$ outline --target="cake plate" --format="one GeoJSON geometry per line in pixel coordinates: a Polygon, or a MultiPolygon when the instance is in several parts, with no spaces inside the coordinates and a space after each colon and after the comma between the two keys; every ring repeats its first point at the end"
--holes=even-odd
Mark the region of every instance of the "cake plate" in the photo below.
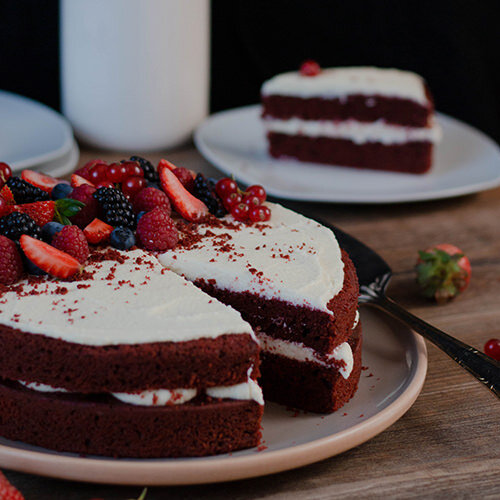
{"type": "Polygon", "coordinates": [[[263,440],[258,448],[205,458],[155,459],[117,459],[97,457],[84,457],[68,453],[59,453],[0,438],[0,467],[57,478],[91,482],[126,485],[176,485],[220,482],[262,476],[303,466],[341,453],[365,442],[389,427],[409,409],[422,389],[427,369],[427,353],[423,339],[401,324],[374,310],[361,307],[361,319],[364,333],[363,364],[359,388],[353,399],[336,413],[329,415],[320,415],[289,410],[276,404],[266,404],[263,422],[263,440]]]}
{"type": "Polygon", "coordinates": [[[255,105],[222,112],[213,115],[200,125],[195,134],[195,144],[205,158],[227,174],[233,175],[244,184],[262,184],[269,195],[284,199],[323,202],[362,203],[393,203],[419,201],[453,197],[473,193],[500,186],[500,147],[490,138],[476,129],[456,119],[438,112],[437,119],[443,130],[443,140],[436,146],[433,169],[427,174],[419,175],[368,170],[301,162],[290,159],[274,159],[268,155],[264,130],[260,120],[261,106],[255,105]]]}

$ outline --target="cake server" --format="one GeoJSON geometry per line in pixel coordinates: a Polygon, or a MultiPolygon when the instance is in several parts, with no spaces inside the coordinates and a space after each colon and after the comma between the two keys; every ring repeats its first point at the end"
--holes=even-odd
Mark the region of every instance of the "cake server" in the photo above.
{"type": "Polygon", "coordinates": [[[386,296],[386,289],[392,276],[392,270],[384,260],[374,251],[350,235],[323,221],[319,221],[333,230],[341,247],[348,252],[356,268],[360,286],[359,303],[373,306],[387,313],[401,321],[439,348],[491,390],[500,399],[500,363],[496,361],[474,348],[449,335],[419,318],[403,308],[390,298],[386,296]]]}

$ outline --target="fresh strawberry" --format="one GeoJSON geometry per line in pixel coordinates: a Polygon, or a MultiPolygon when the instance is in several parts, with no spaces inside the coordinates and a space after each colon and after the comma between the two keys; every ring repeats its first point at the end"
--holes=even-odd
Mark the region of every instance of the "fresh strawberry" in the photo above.
{"type": "Polygon", "coordinates": [[[97,218],[95,218],[90,224],[86,226],[83,232],[89,243],[98,244],[109,239],[109,237],[114,228],[110,225],[104,222],[97,218]]]}
{"type": "Polygon", "coordinates": [[[161,159],[158,166],[158,172],[161,168],[165,167],[172,171],[179,179],[182,185],[191,193],[193,192],[194,188],[194,180],[197,174],[193,171],[182,167],[177,167],[170,162],[164,159],[161,159]]]}
{"type": "Polygon", "coordinates": [[[27,235],[22,235],[20,239],[20,245],[27,258],[34,264],[44,271],[53,276],[59,278],[67,278],[72,276],[80,270],[81,266],[80,262],[70,255],[48,244],[27,235]]]}
{"type": "Polygon", "coordinates": [[[31,170],[23,170],[21,174],[22,179],[31,184],[41,189],[46,192],[51,193],[52,189],[58,184],[62,182],[61,180],[52,177],[42,173],[31,170]]]}
{"type": "Polygon", "coordinates": [[[13,194],[11,190],[8,186],[4,185],[0,191],[0,196],[5,200],[7,204],[15,204],[15,200],[13,194]]]}
{"type": "Polygon", "coordinates": [[[90,182],[90,181],[74,173],[71,177],[71,186],[73,187],[77,187],[83,185],[89,185],[93,187],[94,187],[94,184],[90,182]]]}
{"type": "Polygon", "coordinates": [[[452,299],[464,291],[467,287],[470,281],[471,273],[471,268],[470,261],[458,247],[450,244],[440,244],[423,251],[419,251],[419,258],[416,265],[417,275],[417,282],[423,295],[428,298],[433,298],[440,304],[444,303],[452,299]]]}
{"type": "Polygon", "coordinates": [[[54,221],[60,222],[64,224],[70,224],[69,218],[77,214],[84,205],[84,204],[76,200],[68,199],[62,199],[55,201],[51,200],[47,201],[42,201],[17,205],[9,205],[4,210],[4,215],[15,211],[29,215],[34,220],[38,226],[42,227],[49,222],[54,221]]]}
{"type": "Polygon", "coordinates": [[[93,196],[96,190],[94,187],[87,184],[83,184],[74,188],[71,194],[69,195],[71,199],[77,200],[83,203],[84,205],[78,213],[71,218],[71,222],[82,228],[84,228],[99,215],[99,205],[97,201],[93,196]]]}
{"type": "Polygon", "coordinates": [[[51,243],[54,247],[65,252],[78,260],[82,264],[86,261],[89,255],[89,249],[86,237],[82,230],[77,225],[66,225],[57,233],[54,236],[51,243]]]}
{"type": "Polygon", "coordinates": [[[187,191],[171,169],[171,163],[161,159],[159,166],[159,175],[162,188],[167,195],[178,213],[187,220],[192,221],[197,221],[207,216],[209,213],[207,206],[200,200],[196,198],[187,191]]]}
{"type": "Polygon", "coordinates": [[[3,473],[0,470],[0,500],[24,500],[24,496],[11,484],[9,482],[3,473]]]}
{"type": "Polygon", "coordinates": [[[23,271],[23,264],[17,247],[15,242],[0,234],[0,284],[6,285],[14,283],[20,279],[23,271]]]}

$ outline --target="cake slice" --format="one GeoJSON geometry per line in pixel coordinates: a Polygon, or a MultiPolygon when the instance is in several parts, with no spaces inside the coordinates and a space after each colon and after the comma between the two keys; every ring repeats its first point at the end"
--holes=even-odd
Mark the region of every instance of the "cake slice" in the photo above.
{"type": "Polygon", "coordinates": [[[128,457],[200,456],[225,452],[258,445],[263,407],[262,393],[255,380],[259,374],[259,346],[251,327],[237,312],[205,294],[189,282],[162,267],[155,257],[141,250],[125,252],[109,249],[93,252],[83,273],[71,281],[59,281],[46,277],[26,279],[14,285],[1,287],[0,299],[0,435],[9,439],[18,440],[56,450],[88,454],[128,457]]]}
{"type": "Polygon", "coordinates": [[[268,222],[249,225],[237,222],[229,216],[222,219],[212,219],[201,224],[178,223],[181,237],[177,248],[159,255],[160,262],[169,269],[184,276],[210,295],[238,310],[255,330],[261,342],[262,376],[265,397],[270,400],[307,410],[326,413],[336,410],[352,397],[357,387],[361,365],[361,327],[357,319],[358,285],[354,267],[347,254],[341,250],[332,231],[318,223],[277,204],[266,203],[273,215],[268,222]]]}
{"type": "Polygon", "coordinates": [[[261,91],[263,124],[267,133],[270,154],[276,158],[291,157],[302,161],[412,173],[425,173],[431,168],[434,144],[441,138],[441,131],[435,119],[433,99],[425,82],[419,75],[408,71],[370,67],[320,68],[310,63],[304,63],[301,71],[280,74],[263,83],[261,91]]]}

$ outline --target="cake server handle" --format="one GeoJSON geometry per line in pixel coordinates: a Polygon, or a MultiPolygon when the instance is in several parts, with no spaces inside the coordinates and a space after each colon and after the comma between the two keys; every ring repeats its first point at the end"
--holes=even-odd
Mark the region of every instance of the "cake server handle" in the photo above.
{"type": "Polygon", "coordinates": [[[500,363],[487,356],[473,347],[468,345],[436,328],[406,310],[384,294],[380,293],[376,294],[370,294],[370,299],[365,302],[374,306],[388,313],[406,324],[415,331],[434,344],[485,385],[500,399],[500,363]]]}

